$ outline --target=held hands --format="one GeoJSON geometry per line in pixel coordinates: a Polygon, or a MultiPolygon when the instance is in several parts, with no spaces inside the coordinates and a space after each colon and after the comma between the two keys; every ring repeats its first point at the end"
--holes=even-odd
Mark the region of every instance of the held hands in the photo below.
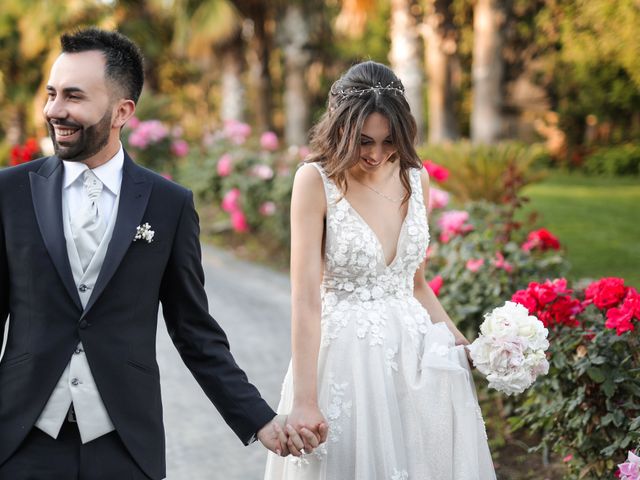
{"type": "Polygon", "coordinates": [[[286,431],[288,435],[287,447],[292,455],[299,456],[303,453],[310,453],[321,444],[326,441],[328,433],[328,425],[317,404],[297,404],[295,403],[287,419],[286,426],[286,431]]]}
{"type": "Polygon", "coordinates": [[[303,453],[310,453],[327,439],[328,427],[318,408],[318,413],[321,419],[320,423],[316,424],[316,428],[310,429],[296,421],[297,429],[293,426],[286,415],[278,415],[257,432],[257,437],[266,448],[279,456],[285,456],[292,454],[299,457],[303,453]]]}
{"type": "Polygon", "coordinates": [[[455,344],[456,346],[461,345],[462,345],[466,348],[464,348],[469,364],[471,368],[475,368],[473,361],[472,361],[469,349],[467,348],[470,344],[470,342],[463,336],[456,336],[455,344]]]}

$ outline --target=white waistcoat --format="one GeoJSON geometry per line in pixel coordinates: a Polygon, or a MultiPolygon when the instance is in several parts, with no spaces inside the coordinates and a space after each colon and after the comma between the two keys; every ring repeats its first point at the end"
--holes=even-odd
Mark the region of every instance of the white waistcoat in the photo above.
{"type": "MultiPolygon", "coordinates": [[[[114,430],[114,426],[107,412],[96,385],[87,360],[82,343],[80,343],[61,376],[36,423],[37,427],[52,437],[56,439],[67,416],[71,403],[73,404],[82,443],[86,443],[114,430]]],[[[71,230],[68,205],[63,195],[63,223],[68,255],[74,279],[83,308],[85,308],[92,293],[103,263],[116,221],[120,195],[117,195],[109,223],[102,240],[84,273],[71,230]]]]}

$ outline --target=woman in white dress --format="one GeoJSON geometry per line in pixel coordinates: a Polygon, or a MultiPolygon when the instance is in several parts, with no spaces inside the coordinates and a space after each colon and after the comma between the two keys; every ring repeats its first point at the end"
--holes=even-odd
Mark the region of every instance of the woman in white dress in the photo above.
{"type": "MultiPolygon", "coordinates": [[[[269,453],[265,480],[359,479],[366,480],[477,480],[496,479],[464,346],[469,344],[445,312],[424,278],[424,262],[429,239],[427,212],[429,180],[413,145],[417,129],[400,81],[388,67],[371,61],[352,66],[331,88],[327,111],[311,133],[311,155],[296,174],[292,195],[291,218],[292,362],[284,382],[279,412],[289,412],[287,428],[312,430],[322,437],[328,423],[328,440],[311,453],[283,458],[269,453]]],[[[289,441],[291,453],[298,454],[297,446],[289,441]]]]}

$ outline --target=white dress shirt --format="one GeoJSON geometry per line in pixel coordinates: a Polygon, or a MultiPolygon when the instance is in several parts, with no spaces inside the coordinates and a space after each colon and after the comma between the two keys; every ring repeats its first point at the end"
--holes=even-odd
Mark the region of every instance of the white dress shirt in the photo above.
{"type": "MultiPolygon", "coordinates": [[[[83,279],[82,287],[89,285],[90,289],[78,289],[83,308],[87,303],[100,268],[114,225],[123,171],[124,153],[121,145],[118,152],[110,161],[92,170],[104,185],[98,201],[98,208],[101,220],[108,228],[95,256],[84,274],[72,239],[70,241],[69,219],[76,215],[83,206],[90,201],[83,187],[83,172],[88,168],[84,163],[64,161],[64,172],[62,198],[63,218],[68,251],[75,280],[83,279]]],[[[86,443],[115,429],[102,401],[89,366],[82,343],[79,343],[76,349],[36,423],[37,427],[52,437],[57,438],[70,406],[73,402],[82,443],[86,443]]]]}

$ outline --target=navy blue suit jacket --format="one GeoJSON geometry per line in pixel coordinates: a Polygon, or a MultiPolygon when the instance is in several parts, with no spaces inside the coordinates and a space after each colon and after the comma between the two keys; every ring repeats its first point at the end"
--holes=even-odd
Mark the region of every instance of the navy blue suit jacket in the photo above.
{"type": "Polygon", "coordinates": [[[169,333],[183,360],[234,432],[246,444],[275,414],[233,359],[224,331],[209,314],[202,270],[198,220],[191,192],[136,164],[125,154],[120,200],[115,227],[100,274],[87,306],[83,311],[69,264],[63,230],[61,203],[63,163],[54,155],[0,171],[0,341],[9,319],[9,330],[5,354],[0,362],[0,466],[14,452],[33,426],[79,342],[83,343],[89,364],[104,403],[119,435],[138,464],[153,480],[165,477],[165,449],[159,376],[155,350],[158,307],[160,303],[169,333]],[[148,222],[156,235],[151,243],[141,240],[133,242],[137,226],[148,222]]]}

